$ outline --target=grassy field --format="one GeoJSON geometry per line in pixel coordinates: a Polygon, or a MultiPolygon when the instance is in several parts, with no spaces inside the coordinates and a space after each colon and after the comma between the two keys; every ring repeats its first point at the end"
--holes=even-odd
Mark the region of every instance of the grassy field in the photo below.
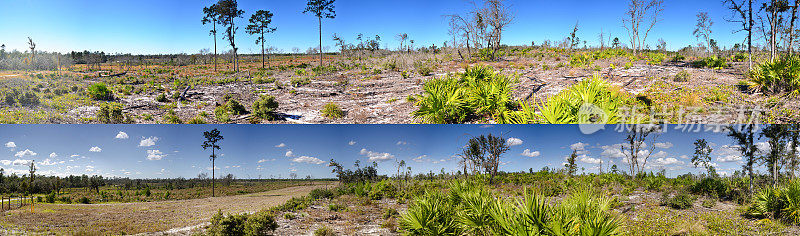
{"type": "Polygon", "coordinates": [[[168,200],[153,202],[112,203],[94,204],[54,204],[36,203],[35,208],[35,213],[30,213],[30,209],[26,208],[5,212],[0,220],[4,232],[9,234],[16,233],[25,233],[97,235],[151,233],[171,230],[184,231],[194,230],[196,226],[201,226],[210,219],[213,214],[220,210],[226,213],[241,213],[252,212],[265,208],[278,205],[292,198],[307,195],[312,189],[324,187],[333,182],[319,182],[312,185],[291,186],[283,185],[272,185],[271,190],[267,190],[248,194],[229,195],[211,198],[197,198],[185,200],[168,200]]]}

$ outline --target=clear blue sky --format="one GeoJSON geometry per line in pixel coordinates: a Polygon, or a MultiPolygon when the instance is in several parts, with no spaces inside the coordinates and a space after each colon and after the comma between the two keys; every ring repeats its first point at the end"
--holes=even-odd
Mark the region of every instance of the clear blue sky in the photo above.
{"type": "MultiPolygon", "coordinates": [[[[571,125],[488,126],[474,125],[184,125],[5,125],[0,128],[0,166],[8,173],[26,174],[28,160],[36,160],[40,174],[53,175],[81,174],[141,178],[184,177],[191,178],[210,171],[209,151],[201,148],[203,131],[218,128],[224,137],[217,164],[219,177],[230,172],[240,178],[289,177],[290,173],[296,173],[300,177],[333,177],[327,164],[332,158],[349,167],[357,160],[366,163],[378,161],[380,174],[396,174],[396,161],[405,160],[415,173],[439,172],[443,167],[447,173],[459,170],[458,161],[454,156],[471,136],[490,133],[504,135],[512,147],[503,157],[502,171],[526,171],[530,168],[538,170],[545,166],[561,168],[566,156],[576,149],[580,155],[578,163],[587,172],[597,172],[597,160],[603,160],[605,170],[611,162],[618,164],[621,170],[626,170],[617,145],[624,142],[624,133],[615,132],[615,125],[590,135],[581,134],[577,126],[571,125]]],[[[731,146],[731,140],[722,133],[706,132],[695,133],[676,130],[674,125],[657,140],[657,147],[649,162],[649,170],[656,172],[665,168],[670,176],[689,172],[700,173],[690,163],[694,139],[706,138],[715,150],[712,156],[721,174],[730,174],[741,168],[741,158],[731,146]]]]}
{"type": "MultiPolygon", "coordinates": [[[[72,1],[50,0],[0,0],[3,12],[0,16],[0,43],[6,44],[9,49],[27,50],[26,38],[30,36],[35,40],[38,49],[48,51],[97,50],[141,54],[174,53],[195,53],[204,48],[213,49],[212,39],[208,34],[210,26],[201,24],[203,7],[212,4],[212,0],[148,0],[130,1],[80,0],[72,1]]],[[[470,6],[465,0],[411,0],[399,1],[377,0],[338,0],[336,4],[337,19],[323,21],[323,44],[335,50],[331,37],[334,32],[352,42],[360,32],[368,36],[381,35],[383,44],[395,49],[399,45],[393,36],[405,32],[420,45],[440,45],[451,38],[447,35],[448,24],[443,15],[466,12],[470,6]]],[[[600,29],[626,42],[627,34],[622,27],[621,19],[627,7],[627,0],[606,0],[602,1],[576,0],[551,1],[547,0],[509,0],[517,16],[504,37],[503,43],[511,45],[528,45],[532,41],[540,43],[546,39],[559,41],[568,35],[576,21],[580,23],[579,37],[596,46],[600,29]]],[[[238,0],[240,7],[245,10],[245,17],[235,22],[240,26],[236,42],[242,53],[258,52],[260,47],[254,45],[255,37],[246,35],[244,28],[250,15],[260,8],[274,13],[273,24],[279,29],[268,37],[268,43],[288,53],[295,46],[303,51],[317,44],[317,18],[302,13],[306,2],[302,0],[278,1],[238,0]]],[[[743,40],[744,34],[732,35],[732,31],[737,25],[727,22],[722,18],[730,16],[730,11],[723,7],[721,1],[671,0],[664,2],[663,21],[656,26],[647,42],[654,46],[659,38],[664,38],[671,50],[698,43],[693,34],[697,11],[707,11],[714,22],[712,37],[722,46],[730,46],[743,40]]],[[[229,48],[220,35],[219,44],[221,51],[229,48]]]]}

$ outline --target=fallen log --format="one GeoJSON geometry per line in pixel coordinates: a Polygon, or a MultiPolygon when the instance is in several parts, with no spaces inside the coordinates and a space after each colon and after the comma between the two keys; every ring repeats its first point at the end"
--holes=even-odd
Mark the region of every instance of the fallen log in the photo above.
{"type": "Polygon", "coordinates": [[[100,77],[115,77],[122,76],[127,74],[127,72],[121,72],[123,73],[112,74],[108,75],[110,74],[100,74],[100,77]]]}

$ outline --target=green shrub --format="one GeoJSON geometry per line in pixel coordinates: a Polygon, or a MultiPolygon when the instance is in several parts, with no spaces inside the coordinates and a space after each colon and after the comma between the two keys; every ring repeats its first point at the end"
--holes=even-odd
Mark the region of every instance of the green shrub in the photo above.
{"type": "Polygon", "coordinates": [[[750,71],[749,76],[751,81],[755,84],[758,89],[767,93],[775,94],[780,93],[789,92],[797,94],[800,89],[800,57],[796,56],[789,56],[777,59],[772,62],[767,61],[758,65],[750,71]]]}
{"type": "Polygon", "coordinates": [[[51,192],[51,193],[46,195],[45,200],[46,203],[55,203],[56,199],[56,195],[55,192],[51,192]]]}
{"type": "Polygon", "coordinates": [[[335,197],[335,194],[333,190],[325,188],[316,188],[318,189],[314,189],[309,193],[309,197],[316,200],[319,199],[331,199],[335,197]]]}
{"type": "Polygon", "coordinates": [[[678,82],[688,82],[691,76],[692,75],[687,72],[688,71],[682,70],[675,75],[673,81],[678,82]]]}
{"type": "Polygon", "coordinates": [[[82,196],[79,200],[78,202],[81,204],[89,204],[91,203],[89,199],[85,196],[82,196]]]}
{"type": "Polygon", "coordinates": [[[675,195],[675,196],[670,197],[666,191],[662,197],[662,205],[668,206],[672,208],[681,210],[682,209],[687,209],[692,207],[694,202],[697,199],[693,196],[682,192],[675,195]]]}
{"type": "Polygon", "coordinates": [[[593,62],[593,58],[587,54],[585,53],[575,53],[570,59],[570,66],[575,67],[585,67],[591,65],[593,62]]]}
{"type": "Polygon", "coordinates": [[[629,97],[621,93],[618,89],[602,79],[596,73],[593,78],[584,80],[563,91],[549,98],[544,102],[538,105],[539,113],[535,113],[533,108],[526,104],[521,104],[523,110],[513,112],[509,114],[508,123],[522,124],[538,122],[552,124],[596,124],[600,123],[605,124],[615,124],[620,122],[635,123],[637,118],[635,117],[624,117],[620,109],[626,105],[632,104],[633,100],[629,97]],[[631,119],[623,121],[623,118],[631,119]]]}
{"type": "Polygon", "coordinates": [[[341,205],[337,204],[329,204],[328,207],[329,210],[335,212],[337,212],[342,211],[346,209],[346,206],[341,205]]]}
{"type": "Polygon", "coordinates": [[[124,119],[124,116],[121,105],[117,104],[104,103],[100,107],[96,114],[96,118],[99,122],[109,124],[114,124],[123,123],[124,119]]]}
{"type": "Polygon", "coordinates": [[[274,78],[256,77],[252,79],[252,82],[256,84],[274,83],[276,80],[274,78]]]}
{"type": "Polygon", "coordinates": [[[399,213],[396,209],[392,208],[386,208],[386,209],[382,215],[382,218],[386,220],[399,215],[399,213]]]}
{"type": "Polygon", "coordinates": [[[314,231],[314,236],[336,236],[337,234],[330,228],[326,226],[324,226],[319,228],[314,231]]]}
{"type": "Polygon", "coordinates": [[[728,66],[724,58],[720,58],[716,56],[709,56],[711,57],[707,57],[700,59],[702,60],[692,62],[692,66],[700,68],[706,68],[719,69],[724,68],[728,66]]]}
{"type": "Polygon", "coordinates": [[[321,112],[324,117],[331,119],[339,119],[343,117],[344,117],[344,112],[337,104],[333,103],[326,103],[321,111],[321,112]]]}
{"type": "Polygon", "coordinates": [[[490,117],[499,123],[505,123],[507,111],[513,108],[514,104],[511,96],[516,79],[505,76],[486,66],[467,67],[465,73],[448,75],[442,78],[435,78],[428,81],[423,85],[424,94],[415,99],[418,110],[411,114],[424,123],[435,123],[439,124],[452,123],[462,123],[471,118],[480,117],[490,117]]]}
{"type": "Polygon", "coordinates": [[[677,54],[673,56],[670,60],[672,62],[680,62],[686,59],[685,56],[684,56],[680,54],[677,54]]]}
{"type": "Polygon", "coordinates": [[[114,99],[112,91],[108,89],[108,87],[103,83],[95,83],[90,86],[87,91],[88,95],[91,99],[97,100],[110,101],[114,99]]]}
{"type": "Polygon", "coordinates": [[[439,124],[450,123],[462,123],[466,120],[468,115],[471,111],[465,95],[466,91],[455,78],[449,76],[444,78],[435,78],[426,82],[423,86],[424,94],[418,98],[416,104],[419,109],[411,114],[417,119],[419,119],[424,123],[435,123],[439,124]]]}
{"type": "Polygon", "coordinates": [[[163,102],[161,103],[167,102],[169,101],[165,94],[162,93],[158,95],[156,99],[157,102],[163,102]]]}
{"type": "Polygon", "coordinates": [[[794,180],[784,186],[776,188],[772,188],[768,187],[757,192],[753,197],[751,206],[749,206],[745,213],[747,216],[761,218],[770,218],[781,219],[791,224],[796,225],[800,225],[800,181],[794,180]]]}
{"type": "Polygon", "coordinates": [[[277,119],[277,114],[275,114],[275,110],[278,108],[279,104],[275,99],[275,97],[268,95],[262,95],[259,100],[255,101],[252,106],[253,116],[261,119],[272,120],[277,119]]]}
{"type": "Polygon", "coordinates": [[[415,61],[413,65],[416,70],[419,74],[423,76],[427,76],[431,75],[434,71],[435,70],[435,66],[433,62],[429,61],[415,61]]]}
{"type": "Polygon", "coordinates": [[[310,79],[307,77],[295,77],[290,80],[290,84],[294,87],[299,87],[301,86],[310,84],[310,79]]]}
{"type": "Polygon", "coordinates": [[[226,100],[228,101],[223,105],[215,107],[215,116],[218,121],[222,122],[226,122],[230,121],[230,117],[236,115],[242,115],[247,113],[247,109],[236,100],[231,98],[226,100]]]}
{"type": "Polygon", "coordinates": [[[240,214],[224,215],[220,209],[212,218],[209,226],[208,227],[208,234],[213,235],[245,235],[245,229],[244,225],[247,219],[247,214],[240,214]]]}
{"type": "Polygon", "coordinates": [[[499,198],[481,186],[466,182],[451,183],[450,193],[446,195],[436,191],[430,191],[417,198],[409,206],[407,212],[401,215],[400,226],[410,235],[461,235],[466,233],[481,235],[614,235],[621,233],[620,220],[610,212],[611,200],[588,189],[579,189],[560,201],[550,201],[541,195],[525,189],[523,200],[514,200],[499,198]],[[550,205],[550,202],[557,202],[557,205],[550,205]]]}
{"type": "Polygon", "coordinates": [[[162,120],[165,124],[183,124],[183,121],[178,117],[176,112],[174,110],[170,109],[163,115],[162,120]]]}
{"type": "Polygon", "coordinates": [[[186,122],[188,124],[205,124],[207,123],[203,117],[199,115],[191,119],[186,122]]]}
{"type": "Polygon", "coordinates": [[[662,53],[648,53],[646,59],[647,59],[647,63],[651,65],[658,65],[662,64],[665,59],[666,59],[666,55],[662,53]]]}
{"type": "Polygon", "coordinates": [[[273,232],[279,226],[275,220],[273,215],[268,212],[264,211],[260,211],[248,216],[246,221],[244,223],[244,229],[245,235],[251,235],[255,236],[260,235],[268,235],[273,232]]]}
{"type": "Polygon", "coordinates": [[[698,182],[697,182],[690,187],[690,191],[695,194],[697,194],[714,197],[726,198],[728,197],[727,192],[729,188],[721,179],[713,178],[705,178],[698,182]]]}

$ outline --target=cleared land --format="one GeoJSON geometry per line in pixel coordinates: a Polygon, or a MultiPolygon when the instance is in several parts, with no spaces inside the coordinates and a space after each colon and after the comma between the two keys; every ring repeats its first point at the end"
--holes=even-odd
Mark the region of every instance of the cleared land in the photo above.
{"type": "MultiPolygon", "coordinates": [[[[11,234],[23,233],[89,234],[93,235],[155,233],[183,228],[188,230],[208,222],[212,215],[221,210],[226,213],[237,213],[254,212],[269,207],[279,205],[294,197],[306,196],[312,189],[328,186],[325,183],[316,185],[289,187],[277,190],[251,194],[198,199],[169,201],[101,204],[36,204],[36,213],[31,213],[26,209],[20,209],[6,212],[0,220],[5,232],[11,234]]],[[[184,230],[173,230],[173,234],[184,230]]]]}
{"type": "MultiPolygon", "coordinates": [[[[0,87],[6,87],[5,94],[11,93],[8,88],[17,88],[22,101],[29,90],[40,98],[35,104],[2,104],[0,122],[9,123],[287,123],[420,123],[410,114],[418,109],[416,97],[424,93],[423,85],[434,78],[440,78],[448,74],[463,72],[469,66],[488,65],[500,73],[518,78],[510,97],[515,101],[537,104],[577,83],[597,74],[624,93],[635,98],[670,123],[741,123],[741,111],[758,109],[761,122],[788,123],[800,120],[800,105],[794,96],[764,94],[747,87],[747,63],[728,58],[724,67],[699,67],[694,64],[704,58],[668,59],[674,52],[650,53],[637,56],[621,51],[571,51],[556,49],[513,48],[507,51],[499,62],[461,61],[454,53],[375,54],[361,60],[341,55],[328,55],[324,67],[318,67],[312,56],[273,56],[270,67],[262,71],[258,56],[244,57],[241,72],[233,72],[224,63],[216,73],[211,64],[172,65],[152,62],[147,66],[123,67],[121,62],[104,64],[102,73],[127,73],[117,77],[100,77],[98,71],[87,71],[83,65],[76,65],[60,75],[49,72],[4,72],[18,76],[0,78],[0,87]],[[261,119],[252,120],[254,102],[264,95],[272,95],[279,106],[273,110],[276,120],[261,119]],[[97,83],[106,83],[114,98],[109,102],[93,100],[86,95],[88,87],[97,83]],[[119,106],[124,116],[104,121],[97,117],[105,103],[119,106]],[[236,100],[247,112],[219,117],[217,108],[226,105],[228,100],[236,100]],[[342,118],[326,117],[322,110],[329,103],[337,105],[343,113],[342,118]],[[179,98],[188,85],[184,99],[179,98]]],[[[492,117],[480,117],[468,123],[493,123],[492,117]]]]}

